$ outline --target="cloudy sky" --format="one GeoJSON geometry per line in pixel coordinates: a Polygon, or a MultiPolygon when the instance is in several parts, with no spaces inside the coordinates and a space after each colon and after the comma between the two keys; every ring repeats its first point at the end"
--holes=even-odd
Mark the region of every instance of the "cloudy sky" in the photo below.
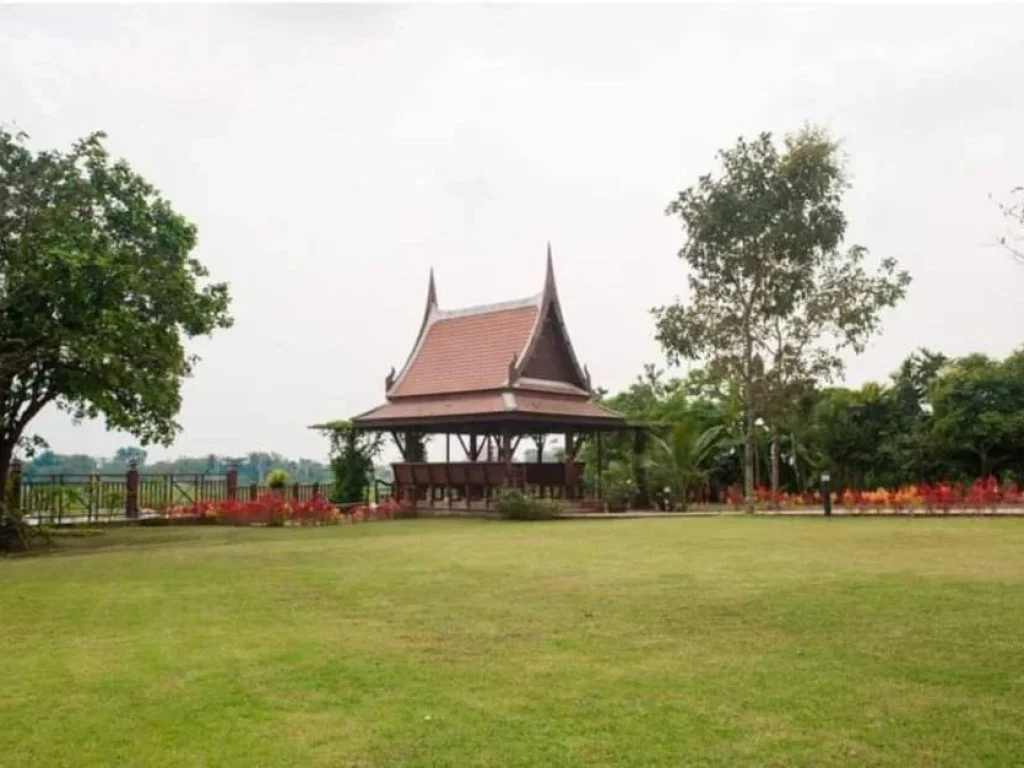
{"type": "MultiPolygon", "coordinates": [[[[662,361],[648,310],[685,292],[678,225],[662,213],[670,197],[712,168],[715,150],[762,129],[784,134],[811,120],[843,139],[855,185],[847,197],[848,240],[868,246],[874,257],[895,256],[915,277],[907,302],[885,317],[885,331],[864,355],[849,362],[850,383],[886,377],[910,350],[922,344],[954,355],[976,349],[1001,356],[1024,341],[1024,271],[990,244],[1004,228],[988,196],[1024,182],[1024,6],[827,6],[799,9],[765,6],[475,6],[0,7],[0,121],[27,130],[37,147],[65,147],[76,137],[98,128],[110,133],[110,147],[148,177],[200,228],[199,257],[232,286],[236,327],[194,347],[204,360],[184,390],[183,435],[167,454],[237,454],[259,449],[320,458],[326,444],[305,425],[366,410],[382,400],[384,374],[407,355],[422,313],[428,269],[435,267],[442,308],[527,296],[540,290],[548,239],[573,344],[599,384],[613,390],[629,384],[645,363],[662,361]]],[[[108,455],[131,440],[92,423],[76,427],[52,412],[36,425],[57,451],[108,455]]]]}

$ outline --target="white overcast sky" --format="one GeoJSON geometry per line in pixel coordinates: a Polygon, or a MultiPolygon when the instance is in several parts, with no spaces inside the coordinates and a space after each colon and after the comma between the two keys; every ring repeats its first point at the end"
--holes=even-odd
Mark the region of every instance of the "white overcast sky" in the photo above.
{"type": "MultiPolygon", "coordinates": [[[[894,255],[915,277],[907,302],[885,317],[885,331],[848,369],[849,383],[885,378],[913,348],[924,345],[955,355],[975,350],[1003,356],[1024,341],[1024,271],[990,244],[1004,229],[989,197],[1024,181],[1024,6],[581,6],[448,6],[0,7],[0,120],[29,132],[36,147],[62,147],[95,128],[109,132],[111,148],[153,181],[200,230],[199,257],[232,288],[236,327],[193,346],[204,360],[184,389],[183,434],[166,455],[273,451],[322,458],[326,443],[305,425],[361,412],[381,402],[385,373],[405,360],[421,318],[429,266],[434,266],[442,308],[532,295],[542,286],[545,244],[552,241],[559,289],[573,342],[598,384],[613,390],[629,385],[645,363],[662,361],[648,309],[685,293],[685,272],[675,255],[683,236],[662,210],[675,193],[712,168],[715,150],[765,129],[781,134],[810,121],[825,125],[844,141],[855,186],[847,197],[848,240],[867,246],[875,258],[894,255]]],[[[57,451],[107,455],[133,440],[94,423],[75,427],[54,411],[35,425],[57,451]]]]}

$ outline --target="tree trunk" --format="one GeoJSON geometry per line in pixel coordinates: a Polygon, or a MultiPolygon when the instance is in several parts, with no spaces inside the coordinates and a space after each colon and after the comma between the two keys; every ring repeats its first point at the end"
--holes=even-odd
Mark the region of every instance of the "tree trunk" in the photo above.
{"type": "Polygon", "coordinates": [[[797,489],[802,494],[805,489],[803,477],[800,465],[799,444],[795,435],[791,433],[791,447],[792,451],[794,472],[796,477],[797,489]]]}
{"type": "Polygon", "coordinates": [[[10,467],[13,456],[14,444],[0,446],[0,552],[14,550],[23,550],[28,548],[28,542],[21,522],[8,517],[8,482],[10,475],[10,467]]]}
{"type": "Polygon", "coordinates": [[[750,324],[750,308],[748,307],[744,318],[745,344],[743,367],[743,388],[745,440],[744,473],[744,491],[746,511],[753,514],[755,501],[754,492],[754,476],[756,455],[755,434],[755,423],[753,383],[753,336],[750,324]]]}
{"type": "Polygon", "coordinates": [[[777,427],[773,425],[771,435],[771,455],[770,459],[771,465],[771,489],[774,501],[779,493],[780,479],[780,435],[777,427]]]}
{"type": "Polygon", "coordinates": [[[7,488],[11,461],[13,457],[13,446],[0,445],[0,520],[3,519],[6,513],[8,497],[7,488]]]}
{"type": "Polygon", "coordinates": [[[745,386],[746,393],[745,400],[745,436],[744,465],[744,494],[747,511],[753,511],[754,505],[754,478],[756,451],[754,428],[754,414],[749,382],[745,386]]]}

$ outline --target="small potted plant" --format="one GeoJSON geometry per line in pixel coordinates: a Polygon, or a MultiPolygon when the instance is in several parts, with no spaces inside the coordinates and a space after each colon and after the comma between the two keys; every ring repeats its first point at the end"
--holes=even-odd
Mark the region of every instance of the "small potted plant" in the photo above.
{"type": "Polygon", "coordinates": [[[266,480],[267,487],[273,492],[278,493],[284,492],[288,482],[288,474],[282,469],[275,469],[268,473],[266,480]]]}

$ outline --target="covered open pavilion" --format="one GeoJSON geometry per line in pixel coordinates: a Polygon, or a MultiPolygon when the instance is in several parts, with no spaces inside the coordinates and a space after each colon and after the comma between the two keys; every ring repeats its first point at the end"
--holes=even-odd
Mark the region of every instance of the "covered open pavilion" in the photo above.
{"type": "MultiPolygon", "coordinates": [[[[633,431],[635,455],[642,453],[645,436],[644,427],[628,423],[624,417],[596,402],[588,369],[580,365],[569,339],[558,296],[549,244],[543,291],[527,298],[495,304],[452,310],[439,309],[434,276],[431,270],[425,309],[417,338],[401,370],[391,369],[385,380],[385,403],[351,419],[356,430],[390,433],[403,459],[393,464],[396,495],[417,503],[488,504],[496,488],[506,486],[519,487],[542,497],[581,500],[586,494],[581,449],[587,439],[595,442],[598,467],[593,495],[601,499],[601,434],[613,431],[633,431]],[[444,462],[427,462],[424,447],[425,437],[444,436],[444,462]],[[536,461],[515,461],[516,451],[525,437],[536,447],[536,461]],[[563,452],[558,462],[543,450],[552,436],[562,436],[563,452]]],[[[637,462],[638,481],[644,469],[637,462]]]]}

